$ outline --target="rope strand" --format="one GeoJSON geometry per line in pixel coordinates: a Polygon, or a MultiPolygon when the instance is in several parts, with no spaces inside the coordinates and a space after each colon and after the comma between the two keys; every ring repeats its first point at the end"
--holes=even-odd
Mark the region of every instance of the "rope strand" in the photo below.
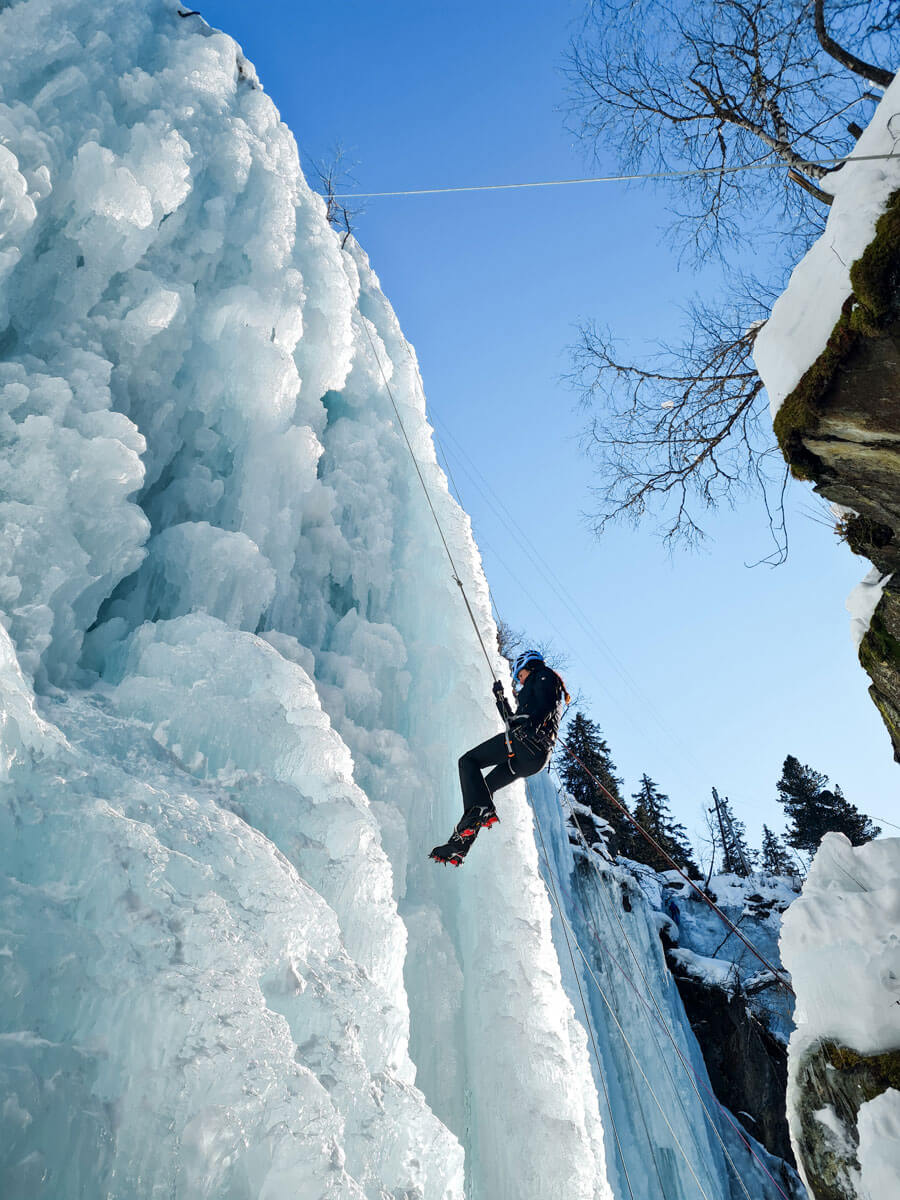
{"type": "MultiPolygon", "coordinates": [[[[659,180],[679,180],[716,174],[723,175],[747,171],[784,170],[794,169],[782,161],[702,168],[680,171],[663,171],[633,174],[561,179],[500,184],[469,185],[448,187],[362,193],[336,193],[333,198],[350,200],[511,190],[519,190],[587,184],[633,182],[659,180]]],[[[857,162],[866,162],[887,160],[898,156],[891,153],[882,154],[829,158],[809,161],[811,165],[834,166],[857,162]]]]}
{"type": "MultiPolygon", "coordinates": [[[[704,1200],[709,1199],[685,1151],[636,1055],[634,1050],[606,995],[577,940],[565,913],[557,890],[556,881],[550,861],[539,817],[536,808],[531,804],[541,843],[544,859],[547,869],[551,893],[564,928],[566,943],[584,1011],[586,1024],[589,1032],[594,1053],[597,1062],[598,1072],[606,1098],[617,1146],[630,1196],[634,1200],[634,1194],[628,1174],[604,1076],[600,1056],[578,973],[575,967],[575,962],[569,935],[570,931],[580,956],[591,978],[594,982],[639,1071],[665,1122],[704,1200]]],[[[449,561],[454,581],[458,586],[469,617],[490,670],[493,680],[497,682],[497,676],[483,639],[454,560],[448,543],[414,452],[386,373],[382,364],[370,332],[368,319],[360,313],[367,338],[387,391],[399,426],[426,498],[430,510],[449,561]]],[[[766,966],[772,972],[773,977],[791,990],[790,986],[768,962],[740,933],[727,917],[690,879],[631,815],[607,790],[569,748],[565,743],[561,743],[563,747],[581,766],[607,796],[626,816],[629,820],[666,860],[670,862],[675,870],[695,889],[729,927],[766,966]]],[[[414,365],[410,348],[407,342],[406,347],[411,361],[414,365]]],[[[743,1180],[739,1180],[746,1195],[747,1193],[743,1180]]],[[[509,732],[507,724],[507,742],[509,745],[509,732]]],[[[530,798],[526,780],[526,795],[530,798]]],[[[676,1046],[680,1058],[682,1057],[676,1046]]],[[[705,1112],[707,1106],[703,1105],[705,1112]]],[[[654,1154],[654,1166],[656,1162],[654,1154]]]]}
{"type": "MultiPolygon", "coordinates": [[[[630,813],[589,770],[565,742],[560,742],[561,747],[580,765],[599,788],[653,847],[716,913],[723,922],[765,966],[779,984],[794,994],[791,983],[749,941],[702,889],[698,887],[658,843],[636,820],[630,813]]],[[[451,553],[403,422],[389,382],[369,331],[367,319],[363,316],[363,325],[407,446],[451,566],[454,580],[458,585],[471,621],[494,682],[497,677],[451,553]]],[[[407,350],[412,364],[412,355],[407,342],[407,350]]],[[[508,746],[509,730],[505,721],[508,746]]]]}
{"type": "Polygon", "coordinates": [[[370,332],[368,319],[360,312],[362,324],[383,380],[401,431],[433,517],[442,543],[450,563],[453,581],[458,585],[466,608],[493,679],[496,683],[497,676],[472,610],[464,587],[435,509],[423,475],[413,449],[387,376],[380,359],[370,332]]]}
{"type": "MultiPolygon", "coordinates": [[[[734,1172],[748,1200],[749,1196],[746,1186],[697,1087],[698,1081],[712,1097],[748,1151],[784,1199],[789,1199],[732,1116],[707,1083],[702,1080],[695,1069],[685,1058],[661,1010],[652,988],[641,966],[640,961],[614,904],[608,904],[596,855],[588,844],[583,832],[575,817],[575,810],[567,793],[562,789],[567,802],[575,829],[600,883],[598,890],[607,913],[611,911],[635,964],[656,1012],[655,1019],[669,1039],[680,1061],[726,1157],[734,1172]]],[[[592,933],[598,944],[616,966],[636,995],[650,1017],[654,1017],[644,997],[616,957],[603,942],[592,920],[592,933]]]]}
{"type": "Polygon", "coordinates": [[[744,935],[716,903],[678,865],[675,861],[640,824],[627,809],[596,777],[566,742],[561,741],[560,746],[573,760],[577,762],[609,801],[621,812],[643,837],[671,866],[720,918],[723,922],[771,973],[775,981],[795,996],[794,989],[789,981],[744,935]]]}
{"type": "Polygon", "coordinates": [[[552,883],[552,894],[562,923],[572,932],[576,947],[590,977],[595,984],[606,1006],[609,1013],[659,1110],[664,1122],[683,1157],[686,1165],[704,1200],[710,1200],[657,1096],[604,990],[576,938],[557,894],[555,878],[548,854],[541,824],[536,808],[531,802],[526,782],[526,793],[529,797],[540,839],[545,864],[552,883]]]}

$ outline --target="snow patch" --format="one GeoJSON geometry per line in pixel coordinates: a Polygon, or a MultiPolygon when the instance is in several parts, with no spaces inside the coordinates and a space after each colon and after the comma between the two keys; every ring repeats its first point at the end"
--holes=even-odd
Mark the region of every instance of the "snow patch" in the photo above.
{"type": "Polygon", "coordinates": [[[860,1200],[886,1200],[897,1193],[900,1176],[900,1091],[890,1088],[879,1096],[861,1106],[858,1119],[859,1142],[858,1155],[861,1166],[860,1181],[860,1200]]]}
{"type": "Polygon", "coordinates": [[[858,647],[869,628],[872,617],[881,599],[885,587],[892,577],[891,574],[884,575],[874,566],[860,583],[852,590],[846,600],[845,605],[851,617],[851,634],[854,644],[858,647]]]}
{"type": "Polygon", "coordinates": [[[797,995],[797,1029],[791,1040],[791,1057],[798,1061],[806,1046],[826,1038],[868,1055],[900,1046],[900,839],[879,839],[855,848],[843,834],[829,832],[823,839],[799,897],[784,916],[781,942],[784,960],[791,973],[797,995]]]}

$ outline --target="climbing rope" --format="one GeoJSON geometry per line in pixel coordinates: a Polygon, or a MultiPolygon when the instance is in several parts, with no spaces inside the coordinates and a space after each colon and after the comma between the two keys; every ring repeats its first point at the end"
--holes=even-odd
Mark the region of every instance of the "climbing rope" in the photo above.
{"type": "MultiPolygon", "coordinates": [[[[549,889],[561,920],[566,943],[585,1017],[586,1026],[589,1032],[600,1079],[610,1116],[616,1144],[630,1196],[634,1200],[634,1195],[613,1113],[597,1044],[585,997],[581,985],[579,973],[575,967],[575,960],[569,935],[571,933],[580,956],[590,977],[595,984],[640,1073],[664,1120],[704,1200],[709,1200],[698,1177],[659,1100],[611,1004],[588,961],[566,916],[560,899],[554,874],[547,849],[538,813],[532,804],[535,820],[541,843],[543,856],[548,874],[549,889]]],[[[368,320],[361,314],[363,327],[390,400],[399,426],[414,466],[451,567],[452,576],[459,588],[469,617],[490,670],[493,680],[497,682],[497,676],[480,631],[435,508],[430,496],[424,477],[417,461],[388,378],[372,338],[368,320]]],[[[607,796],[613,804],[620,808],[630,821],[641,833],[672,865],[717,913],[720,917],[745,944],[767,967],[775,979],[781,982],[791,990],[789,985],[772,966],[743,936],[720,909],[689,878],[628,812],[604,787],[566,744],[562,743],[563,747],[581,766],[607,796]]],[[[698,1092],[698,1098],[718,1137],[723,1150],[749,1200],[749,1194],[706,1107],[698,1092]]],[[[658,1019],[672,1042],[683,1065],[688,1067],[679,1048],[661,1015],[657,1007],[658,1019]]],[[[418,375],[408,342],[403,339],[417,380],[418,375]]],[[[634,985],[615,958],[611,956],[630,984],[634,989],[634,985]]],[[[666,1064],[667,1074],[676,1097],[678,1093],[666,1064]]],[[[641,1113],[649,1142],[649,1133],[641,1106],[641,1113]]],[[[626,940],[633,956],[638,960],[626,934],[626,940]]],[[[766,1169],[767,1174],[784,1197],[783,1192],[766,1169]]],[[[653,1154],[654,1165],[659,1179],[659,1167],[653,1154]]],[[[746,1140],[742,1139],[752,1155],[753,1149],[746,1140]]],[[[599,944],[603,945],[595,928],[594,932],[599,944]]],[[[526,794],[530,797],[526,780],[526,794]]],[[[646,986],[648,982],[641,972],[646,986]]],[[[493,596],[490,601],[496,606],[493,596]]],[[[641,998],[645,1008],[647,1003],[641,998]]],[[[692,1084],[696,1092],[696,1084],[692,1084]]]]}
{"type": "Polygon", "coordinates": [[[578,952],[590,977],[593,981],[641,1076],[660,1112],[661,1116],[684,1160],[686,1165],[704,1200],[710,1200],[650,1081],[642,1067],[640,1061],[617,1016],[613,1007],[582,949],[566,915],[559,897],[555,875],[550,860],[537,807],[531,802],[526,781],[526,793],[529,797],[541,845],[541,850],[550,883],[549,888],[562,924],[571,932],[578,952]]]}
{"type": "MultiPolygon", "coordinates": [[[[538,816],[535,810],[535,818],[539,832],[553,897],[563,925],[566,943],[578,989],[593,1050],[612,1125],[615,1140],[631,1200],[635,1199],[612,1107],[593,1028],[569,937],[570,931],[574,935],[561,904],[538,816]]],[[[370,333],[367,320],[363,315],[362,320],[373,355],[377,363],[398,422],[424,492],[453,572],[454,581],[458,584],[469,616],[478,637],[479,643],[491,670],[492,678],[496,681],[497,677],[487,651],[438,517],[414,453],[388,379],[370,333]]],[[[601,992],[612,1017],[624,1040],[673,1137],[704,1200],[709,1199],[701,1184],[644,1071],[620,1023],[594,975],[576,939],[575,944],[590,973],[601,992]]],[[[659,1170],[654,1153],[653,1160],[659,1176],[659,1170]]],[[[407,349],[412,364],[411,350],[406,342],[407,349]]]]}
{"type": "MultiPolygon", "coordinates": [[[[590,913],[592,932],[600,948],[611,960],[638,998],[648,1016],[654,1019],[669,1039],[729,1164],[748,1200],[749,1192],[709,1110],[698,1089],[698,1082],[708,1092],[747,1150],[784,1199],[790,1200],[755,1150],[741,1128],[705,1081],[701,1079],[694,1067],[686,1060],[661,1010],[624,925],[614,905],[608,902],[596,854],[589,845],[579,824],[570,798],[561,785],[557,794],[564,796],[570,811],[572,822],[587,857],[599,880],[598,893],[608,916],[611,912],[643,982],[645,991],[652,1002],[655,1014],[651,1010],[646,1000],[628,973],[600,936],[590,913]]],[[[670,1074],[669,1076],[674,1094],[683,1108],[683,1102],[670,1074]]],[[[663,1061],[668,1075],[668,1065],[663,1061]]]]}
{"type": "Polygon", "coordinates": [[[794,990],[790,982],[743,934],[724,912],[700,886],[696,884],[665,850],[640,824],[627,809],[600,781],[566,742],[560,741],[560,747],[580,766],[608,800],[622,813],[641,835],[689,885],[693,890],[719,917],[722,921],[772,974],[773,979],[793,995],[794,990]]]}
{"type": "MultiPolygon", "coordinates": [[[[792,985],[742,933],[719,907],[678,865],[675,861],[593,774],[565,742],[560,742],[562,749],[577,762],[610,801],[638,831],[719,917],[722,921],[767,968],[779,984],[794,995],[792,985]]],[[[367,319],[361,314],[363,326],[388,394],[400,428],[450,564],[453,580],[458,586],[471,622],[494,682],[499,680],[483,639],[422,473],[415,455],[387,376],[371,335],[367,319]]],[[[404,339],[416,380],[418,377],[410,349],[404,339]]],[[[506,731],[509,746],[509,730],[507,724],[506,731]]]]}
{"type": "Polygon", "coordinates": [[[494,682],[498,679],[470,604],[464,587],[435,509],[423,475],[414,452],[386,373],[380,359],[370,332],[368,319],[360,312],[362,324],[391,402],[398,423],[433,517],[442,543],[450,563],[453,580],[458,586],[466,608],[494,682]]]}
{"type": "MultiPolygon", "coordinates": [[[[715,175],[724,175],[750,171],[789,170],[795,169],[780,160],[772,162],[701,168],[678,171],[663,171],[643,173],[522,182],[502,184],[488,184],[376,192],[336,193],[333,198],[350,200],[496,191],[531,189],[588,184],[636,182],[666,180],[678,180],[715,175]]],[[[890,152],[882,154],[827,158],[818,160],[807,160],[810,165],[838,167],[849,163],[879,161],[898,157],[890,152]]]]}

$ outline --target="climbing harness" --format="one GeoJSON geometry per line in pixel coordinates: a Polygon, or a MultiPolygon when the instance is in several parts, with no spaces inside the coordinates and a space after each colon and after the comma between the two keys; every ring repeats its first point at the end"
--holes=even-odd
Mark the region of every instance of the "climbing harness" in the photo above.
{"type": "MultiPolygon", "coordinates": [[[[649,717],[669,742],[676,744],[698,769],[703,769],[689,747],[685,746],[669,726],[650,695],[645,692],[591,618],[565,588],[561,587],[554,571],[544,561],[540,550],[518,523],[515,516],[449,431],[445,429],[446,436],[452,440],[469,477],[503,526],[505,536],[517,544],[527,558],[531,569],[550,589],[558,602],[600,652],[640,710],[642,721],[649,717]]],[[[491,553],[513,580],[521,593],[527,596],[549,630],[555,633],[562,643],[566,641],[565,636],[500,554],[491,546],[491,553]]],[[[644,729],[622,704],[622,686],[613,691],[601,677],[594,684],[613,701],[624,717],[639,730],[644,729]]],[[[489,592],[498,622],[502,621],[496,599],[489,592]]],[[[463,508],[460,490],[454,480],[454,488],[463,508]]],[[[479,543],[487,548],[484,538],[480,535],[479,543]]],[[[440,444],[435,430],[435,442],[440,444]]],[[[406,345],[412,362],[412,353],[406,345]]]]}

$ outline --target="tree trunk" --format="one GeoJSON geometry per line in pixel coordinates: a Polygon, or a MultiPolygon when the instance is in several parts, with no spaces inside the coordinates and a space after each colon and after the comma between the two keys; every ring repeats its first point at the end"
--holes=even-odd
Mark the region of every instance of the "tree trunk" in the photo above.
{"type": "Polygon", "coordinates": [[[788,169],[788,177],[815,198],[828,206],[832,205],[833,201],[833,196],[818,187],[794,168],[788,169]]]}

